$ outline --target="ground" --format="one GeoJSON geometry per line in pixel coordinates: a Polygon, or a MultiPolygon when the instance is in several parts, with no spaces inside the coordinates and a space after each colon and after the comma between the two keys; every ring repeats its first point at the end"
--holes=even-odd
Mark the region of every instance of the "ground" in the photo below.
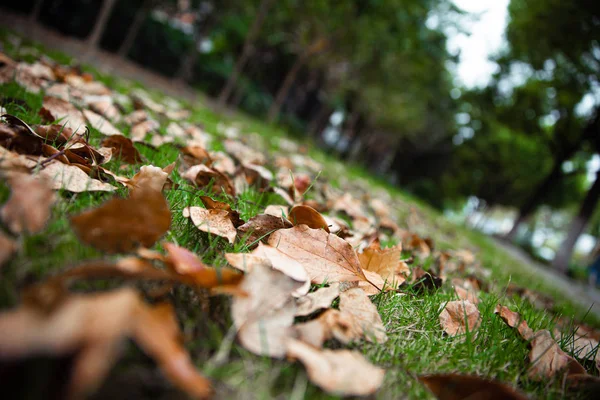
{"type": "MultiPolygon", "coordinates": [[[[573,288],[572,283],[542,271],[524,258],[476,232],[449,223],[435,210],[370,175],[359,167],[345,165],[325,154],[303,138],[290,138],[283,129],[238,113],[217,113],[186,89],[184,99],[178,99],[192,114],[184,120],[201,128],[214,138],[208,148],[212,152],[225,150],[224,141],[233,125],[241,140],[265,155],[271,163],[277,157],[299,156],[319,162],[320,172],[307,169],[313,188],[306,199],[317,201],[317,192],[326,184],[339,194],[348,193],[357,198],[381,199],[401,231],[431,239],[428,252],[411,251],[405,242],[403,258],[415,257],[412,266],[439,273],[441,252],[448,253],[455,261],[463,251],[475,257],[463,271],[454,271],[439,288],[423,292],[410,285],[371,297],[387,330],[388,341],[382,344],[362,340],[345,347],[333,339],[326,344],[331,349],[351,348],[363,354],[370,362],[386,371],[384,383],[374,396],[378,398],[431,398],[431,394],[416,378],[421,375],[443,373],[473,374],[504,382],[534,397],[560,398],[569,396],[559,375],[540,381],[529,377],[528,342],[522,339],[493,312],[499,303],[521,314],[533,330],[548,329],[565,352],[577,358],[591,375],[599,375],[594,360],[598,348],[583,353],[573,346],[574,332],[580,323],[600,327],[598,309],[590,303],[598,298],[596,293],[573,288]],[[444,305],[458,298],[450,278],[462,279],[474,273],[483,286],[478,293],[481,324],[476,331],[453,337],[444,332],[439,318],[444,305]],[[290,145],[289,140],[300,141],[300,145],[290,145]]],[[[302,366],[289,360],[254,355],[233,339],[229,297],[211,296],[180,284],[169,291],[166,297],[175,307],[185,346],[199,370],[212,380],[216,398],[337,398],[312,384],[302,366]]],[[[69,217],[108,201],[114,194],[91,192],[75,194],[62,191],[48,225],[41,233],[20,237],[21,248],[13,259],[0,269],[0,308],[6,310],[19,304],[20,290],[84,261],[108,257],[101,252],[80,242],[69,224],[69,217]]],[[[226,240],[200,231],[180,214],[185,206],[201,206],[198,195],[208,195],[228,203],[246,220],[263,212],[268,205],[283,203],[283,199],[274,193],[250,187],[233,198],[194,186],[176,170],[171,177],[178,188],[164,192],[174,217],[165,239],[193,251],[207,265],[226,267],[225,252],[248,252],[248,246],[240,241],[230,245],[226,240]]],[[[184,395],[163,376],[152,360],[131,342],[122,356],[95,394],[94,398],[180,398],[184,395]]],[[[15,82],[0,85],[5,110],[32,125],[42,121],[38,113],[43,101],[43,94],[30,94],[15,82]]],[[[150,87],[151,79],[140,84],[98,71],[104,68],[119,71],[106,65],[95,64],[84,68],[114,91],[127,95],[136,89],[144,89],[158,105],[170,103],[163,93],[150,87]]],[[[71,62],[71,58],[24,41],[10,33],[2,32],[3,47],[10,56],[32,62],[45,53],[63,64],[71,62]]],[[[169,144],[156,147],[135,144],[148,163],[162,168],[179,159],[179,147],[169,144]]],[[[101,291],[132,284],[119,279],[106,280],[92,283],[80,282],[72,289],[80,292],[101,291]]],[[[139,166],[123,166],[112,160],[107,167],[130,178],[139,170],[139,166]]],[[[60,367],[62,360],[35,360],[37,368],[60,367]]],[[[404,240],[389,234],[381,247],[393,247],[404,240]]],[[[98,130],[91,129],[90,144],[97,146],[103,137],[98,130]]],[[[47,386],[28,386],[29,393],[36,398],[47,386]]],[[[4,203],[10,195],[10,189],[3,183],[0,199],[4,203]]],[[[146,295],[153,287],[133,282],[146,295]]],[[[116,125],[130,135],[130,127],[123,123],[116,125]]],[[[159,134],[166,135],[166,123],[162,124],[159,134]]],[[[95,55],[87,59],[99,61],[105,58],[95,55]]],[[[126,189],[118,189],[118,195],[126,195],[126,189]]],[[[137,67],[128,64],[128,74],[137,67]]],[[[353,221],[345,216],[351,226],[353,221]]]]}

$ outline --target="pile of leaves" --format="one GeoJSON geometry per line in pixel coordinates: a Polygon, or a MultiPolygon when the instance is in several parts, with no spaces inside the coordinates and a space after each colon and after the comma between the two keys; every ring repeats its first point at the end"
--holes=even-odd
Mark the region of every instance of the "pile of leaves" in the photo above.
{"type": "MultiPolygon", "coordinates": [[[[242,135],[236,127],[221,125],[218,139],[206,133],[199,125],[182,122],[190,113],[176,102],[158,103],[142,90],[134,90],[127,96],[119,95],[78,68],[62,66],[44,58],[33,64],[18,62],[0,52],[0,84],[15,81],[29,92],[45,94],[39,113],[44,123],[33,125],[3,111],[0,127],[0,175],[10,187],[11,196],[1,208],[0,267],[20,251],[23,236],[43,231],[57,203],[81,192],[115,192],[114,196],[98,206],[70,216],[69,225],[81,242],[108,255],[62,270],[23,289],[19,307],[0,313],[0,378],[29,358],[39,356],[68,358],[69,372],[62,391],[68,397],[83,397],[99,387],[121,354],[123,340],[130,338],[154,361],[172,383],[194,397],[205,398],[212,394],[211,382],[196,369],[186,351],[175,308],[168,295],[178,286],[188,286],[199,294],[230,297],[232,329],[239,343],[253,354],[303,363],[310,380],[325,391],[341,395],[368,395],[376,392],[384,382],[385,369],[370,362],[358,351],[343,347],[365,341],[381,345],[389,338],[372,296],[424,296],[444,285],[452,285],[457,299],[440,305],[439,322],[446,335],[472,340],[483,318],[478,308],[480,293],[490,290],[484,279],[490,275],[470,251],[438,251],[432,239],[400,227],[387,193],[371,193],[358,186],[342,192],[320,178],[322,166],[306,155],[306,149],[291,141],[280,141],[280,152],[265,155],[254,135],[242,135]],[[229,266],[215,267],[202,263],[201,256],[163,238],[173,229],[174,216],[188,219],[202,234],[236,246],[242,251],[223,254],[229,266]],[[246,221],[241,218],[239,195],[250,188],[281,199],[246,221]],[[160,291],[128,286],[110,290],[81,291],[72,289],[79,283],[99,278],[156,283],[160,291]],[[147,165],[135,145],[157,148],[165,144],[177,146],[180,156],[167,166],[147,165]],[[185,180],[197,191],[192,204],[177,210],[170,206],[164,194],[178,189],[178,180],[185,180]],[[90,143],[90,127],[103,136],[98,147],[90,143]],[[122,175],[126,165],[135,165],[138,171],[132,177],[122,175]],[[209,150],[216,140],[223,151],[209,150]],[[127,126],[128,135],[115,126],[127,126]],[[426,266],[418,260],[435,260],[426,266]]],[[[556,340],[562,332],[532,331],[518,314],[498,304],[495,312],[530,345],[528,377],[536,381],[562,377],[572,386],[597,380],[573,357],[563,351],[556,340]]],[[[524,398],[514,387],[480,377],[442,374],[418,378],[441,399],[489,396],[524,398]]],[[[597,331],[580,326],[571,352],[583,359],[596,352],[594,369],[600,367],[597,331]]],[[[523,296],[538,296],[521,288],[509,287],[523,296]]],[[[418,212],[413,210],[409,219],[419,219],[418,212]]]]}

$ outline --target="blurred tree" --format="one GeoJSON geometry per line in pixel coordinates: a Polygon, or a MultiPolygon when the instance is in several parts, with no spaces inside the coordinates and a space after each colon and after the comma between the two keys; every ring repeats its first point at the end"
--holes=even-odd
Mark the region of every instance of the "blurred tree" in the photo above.
{"type": "Polygon", "coordinates": [[[118,0],[103,0],[101,8],[91,33],[86,40],[87,45],[88,45],[91,51],[97,49],[103,33],[105,31],[110,15],[115,4],[118,0]]]}
{"type": "MultiPolygon", "coordinates": [[[[600,3],[592,0],[578,0],[567,2],[556,0],[512,0],[509,7],[510,21],[507,28],[507,38],[511,47],[503,59],[510,60],[507,64],[526,63],[540,78],[549,75],[558,83],[548,95],[558,99],[558,103],[567,105],[555,109],[556,128],[554,132],[555,164],[549,173],[529,199],[524,204],[521,211],[528,211],[538,196],[552,185],[546,181],[555,181],[557,176],[561,175],[562,161],[567,160],[588,141],[593,140],[598,134],[598,103],[586,121],[575,117],[574,108],[584,97],[598,88],[600,77],[600,48],[597,33],[600,29],[600,3]]],[[[583,201],[579,214],[575,218],[567,238],[552,265],[559,270],[566,271],[573,246],[585,225],[581,220],[590,218],[594,210],[587,210],[596,203],[590,199],[594,197],[595,192],[591,191],[583,201]]],[[[518,218],[515,225],[519,224],[524,218],[518,218]]]]}
{"type": "Polygon", "coordinates": [[[272,0],[261,0],[259,4],[252,24],[246,35],[245,41],[240,54],[236,62],[233,70],[221,92],[219,95],[218,102],[220,106],[224,106],[235,89],[236,84],[254,49],[253,48],[271,6],[274,1],[272,0]]]}

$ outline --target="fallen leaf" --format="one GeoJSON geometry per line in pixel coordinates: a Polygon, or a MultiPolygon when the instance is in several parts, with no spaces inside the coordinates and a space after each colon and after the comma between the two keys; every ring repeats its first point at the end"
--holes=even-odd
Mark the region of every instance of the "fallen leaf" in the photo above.
{"type": "Polygon", "coordinates": [[[118,135],[122,135],[122,133],[110,123],[107,119],[100,115],[90,110],[84,109],[83,114],[90,126],[97,130],[102,134],[107,136],[118,135]]]}
{"type": "Polygon", "coordinates": [[[277,217],[286,218],[289,212],[289,207],[282,205],[270,205],[265,208],[264,213],[265,214],[267,215],[271,215],[277,217]]]}
{"type": "Polygon", "coordinates": [[[184,146],[181,150],[183,162],[182,165],[185,169],[189,169],[192,166],[200,164],[205,165],[209,167],[212,165],[213,161],[209,153],[204,147],[196,145],[189,146],[184,146]]]}
{"type": "Polygon", "coordinates": [[[540,330],[535,333],[530,343],[531,349],[528,357],[531,364],[527,373],[530,378],[537,381],[544,381],[562,372],[568,375],[575,374],[585,374],[586,370],[572,357],[562,351],[548,330],[540,330]]]}
{"type": "Polygon", "coordinates": [[[456,294],[460,300],[467,300],[476,305],[479,304],[479,299],[476,294],[469,290],[463,288],[459,286],[454,286],[454,289],[456,294]]]}
{"type": "Polygon", "coordinates": [[[53,190],[65,190],[71,192],[78,193],[90,191],[115,191],[116,187],[96,179],[91,178],[77,166],[64,164],[56,161],[52,161],[40,170],[39,175],[48,179],[53,190]]]}
{"type": "Polygon", "coordinates": [[[43,230],[51,214],[52,206],[56,199],[53,191],[45,181],[30,175],[22,174],[11,174],[7,180],[11,189],[11,195],[0,211],[0,215],[3,221],[13,233],[19,234],[25,232],[30,234],[37,233],[43,230]]]}
{"type": "Polygon", "coordinates": [[[91,110],[113,122],[117,123],[121,121],[122,117],[120,112],[116,106],[112,102],[112,98],[98,97],[94,97],[95,100],[90,100],[86,99],[86,101],[91,110]]]}
{"type": "Polygon", "coordinates": [[[171,219],[171,213],[167,202],[160,191],[142,187],[133,191],[128,198],[113,198],[96,208],[71,217],[71,225],[81,241],[109,253],[122,252],[129,252],[140,246],[150,247],[169,230],[171,219]]]}
{"type": "Polygon", "coordinates": [[[167,182],[171,169],[171,165],[168,166],[162,169],[152,165],[144,165],[140,169],[131,179],[124,182],[131,190],[132,194],[139,190],[140,191],[144,191],[148,190],[154,192],[161,192],[167,182]]]}
{"type": "Polygon", "coordinates": [[[295,226],[299,225],[304,224],[314,229],[322,229],[329,233],[330,232],[328,225],[326,221],[320,213],[313,208],[305,205],[299,205],[292,208],[289,213],[288,218],[295,226]]]}
{"type": "Polygon", "coordinates": [[[29,304],[17,309],[0,313],[0,328],[3,334],[0,338],[0,358],[7,360],[18,360],[37,355],[56,356],[72,355],[74,359],[73,367],[68,379],[68,398],[81,398],[93,392],[102,382],[117,359],[125,337],[133,337],[146,353],[155,359],[167,377],[180,387],[195,396],[207,396],[210,391],[210,383],[197,372],[188,356],[178,342],[180,334],[171,308],[167,306],[148,307],[133,289],[127,288],[108,293],[85,295],[70,295],[47,315],[29,304]]]}
{"type": "Polygon", "coordinates": [[[207,196],[200,196],[201,201],[207,209],[215,209],[224,210],[229,213],[229,217],[235,227],[238,228],[245,223],[240,217],[239,212],[233,210],[229,204],[222,202],[216,201],[211,198],[207,196]]]}
{"type": "Polygon", "coordinates": [[[224,210],[214,209],[206,209],[199,207],[185,207],[182,212],[184,217],[190,218],[193,223],[199,230],[225,238],[232,244],[233,244],[237,235],[237,232],[229,216],[229,212],[224,210]]]}
{"type": "Polygon", "coordinates": [[[385,374],[384,370],[371,364],[357,351],[341,350],[321,350],[299,341],[291,339],[287,341],[287,355],[298,360],[303,363],[312,382],[327,392],[342,395],[366,396],[376,392],[382,384],[385,374]]]}
{"type": "Polygon", "coordinates": [[[415,267],[412,272],[411,279],[413,283],[412,287],[416,294],[434,290],[439,288],[442,286],[443,280],[439,277],[431,273],[426,271],[419,267],[415,267]]]}
{"type": "Polygon", "coordinates": [[[296,309],[292,293],[303,284],[294,280],[280,272],[262,265],[256,264],[246,275],[240,286],[248,295],[247,297],[234,297],[232,305],[232,318],[238,332],[238,338],[243,347],[256,354],[280,358],[286,356],[286,341],[293,333],[292,326],[296,309]]]}
{"type": "Polygon", "coordinates": [[[228,177],[215,169],[210,168],[205,165],[200,164],[193,166],[189,169],[181,174],[181,176],[195,184],[200,188],[205,188],[210,187],[213,193],[220,194],[223,192],[231,196],[235,195],[234,185],[228,177]]]}
{"type": "Polygon", "coordinates": [[[262,153],[255,150],[250,147],[245,145],[239,141],[227,139],[223,143],[226,152],[240,161],[241,164],[247,164],[264,165],[266,162],[266,158],[262,153]]]}
{"type": "Polygon", "coordinates": [[[101,145],[113,149],[113,154],[119,159],[123,162],[127,164],[137,164],[143,161],[143,158],[130,139],[122,135],[115,135],[107,137],[102,140],[101,145]]]}
{"type": "Polygon", "coordinates": [[[305,225],[301,225],[288,229],[281,229],[271,234],[268,243],[286,255],[302,264],[310,276],[311,282],[316,284],[349,281],[366,280],[358,259],[350,244],[340,238],[321,229],[312,229],[305,225]]]}
{"type": "Polygon", "coordinates": [[[410,269],[405,262],[401,260],[402,247],[399,245],[389,248],[382,249],[378,240],[376,240],[358,255],[361,267],[365,271],[371,271],[379,274],[388,285],[395,287],[401,284],[406,280],[406,276],[410,273],[410,269]]]}
{"type": "Polygon", "coordinates": [[[138,142],[143,141],[148,133],[158,130],[160,128],[160,124],[156,121],[151,119],[149,119],[142,122],[135,124],[132,128],[130,133],[132,140],[138,142]]]}
{"type": "Polygon", "coordinates": [[[516,328],[523,339],[527,340],[531,340],[534,334],[533,330],[528,326],[527,322],[523,319],[519,313],[511,311],[509,308],[498,304],[495,308],[494,313],[500,316],[500,317],[509,327],[516,328]]]}
{"type": "Polygon", "coordinates": [[[42,108],[40,109],[39,113],[46,121],[53,122],[60,120],[59,123],[64,126],[71,129],[74,132],[80,135],[84,133],[86,124],[82,112],[69,102],[59,99],[55,97],[45,96],[43,100],[42,108]]]}
{"type": "Polygon", "coordinates": [[[209,288],[215,288],[221,286],[237,285],[241,281],[243,276],[239,273],[227,268],[216,268],[205,265],[195,254],[188,250],[170,243],[163,243],[163,247],[167,250],[168,256],[168,266],[173,269],[176,273],[189,278],[194,285],[209,288]]]}
{"type": "Polygon", "coordinates": [[[464,399],[497,400],[509,399],[518,400],[527,400],[526,396],[520,393],[509,385],[496,381],[477,376],[462,375],[454,374],[441,374],[437,375],[429,375],[417,377],[439,400],[460,400],[464,399]]]}
{"type": "Polygon", "coordinates": [[[322,287],[313,292],[307,294],[301,297],[296,300],[297,307],[296,316],[307,316],[319,310],[329,308],[335,298],[339,297],[340,293],[339,284],[335,283],[327,287],[322,287]]]}
{"type": "Polygon", "coordinates": [[[282,218],[264,214],[259,214],[252,218],[247,222],[237,228],[240,236],[246,239],[246,243],[255,246],[257,245],[259,241],[267,242],[271,234],[277,230],[289,228],[292,226],[287,220],[282,218]]]}
{"type": "Polygon", "coordinates": [[[136,315],[136,322],[133,329],[133,335],[137,343],[144,351],[148,355],[153,358],[169,380],[178,387],[190,395],[197,398],[208,398],[212,393],[211,382],[199,373],[189,355],[181,343],[181,335],[173,307],[169,304],[160,304],[152,307],[145,306],[140,308],[136,315]]]}
{"type": "Polygon", "coordinates": [[[472,332],[478,328],[481,322],[480,314],[476,306],[467,300],[462,300],[458,301],[451,301],[446,304],[439,317],[440,323],[443,329],[448,335],[453,336],[466,333],[467,331],[472,332]]]}
{"type": "Polygon", "coordinates": [[[296,297],[300,297],[306,295],[310,289],[310,279],[305,269],[300,263],[277,250],[276,248],[260,243],[256,249],[251,253],[227,253],[225,256],[229,263],[236,268],[245,272],[249,271],[257,264],[278,270],[295,280],[304,284],[292,293],[296,297]]]}
{"type": "Polygon", "coordinates": [[[339,306],[340,312],[352,315],[357,330],[369,341],[379,343],[385,343],[387,340],[386,330],[378,311],[376,307],[371,301],[364,291],[360,288],[351,288],[340,293],[340,304],[339,306]]]}

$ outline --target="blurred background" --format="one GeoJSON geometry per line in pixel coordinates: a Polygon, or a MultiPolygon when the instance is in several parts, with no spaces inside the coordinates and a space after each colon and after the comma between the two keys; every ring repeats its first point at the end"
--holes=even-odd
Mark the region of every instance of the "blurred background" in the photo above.
{"type": "Polygon", "coordinates": [[[79,41],[99,60],[110,57],[125,60],[173,82],[174,87],[189,86],[208,95],[213,106],[222,110],[237,109],[267,121],[279,124],[301,139],[308,138],[346,162],[361,165],[456,220],[522,248],[550,268],[583,279],[594,280],[592,264],[600,271],[600,178],[600,0],[357,0],[353,1],[299,0],[21,0],[2,2],[1,14],[29,30],[49,29],[65,41],[79,41]]]}

